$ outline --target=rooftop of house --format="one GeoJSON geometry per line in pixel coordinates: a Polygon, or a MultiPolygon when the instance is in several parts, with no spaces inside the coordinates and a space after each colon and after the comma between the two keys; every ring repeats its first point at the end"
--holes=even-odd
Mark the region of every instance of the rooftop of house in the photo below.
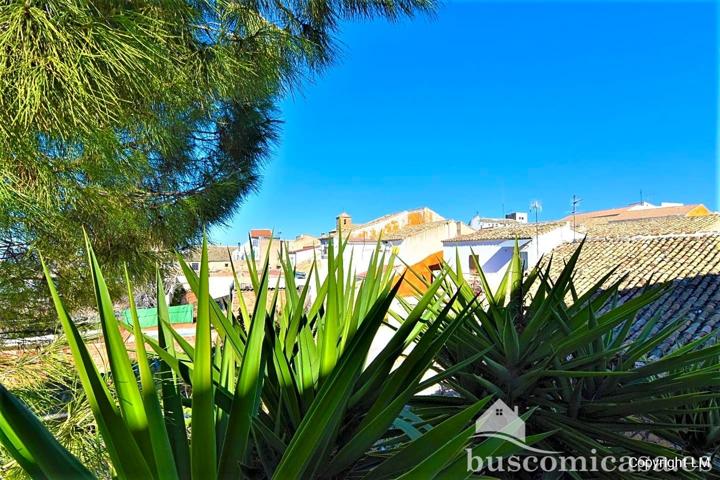
{"type": "MultiPolygon", "coordinates": [[[[238,247],[236,246],[208,245],[208,262],[230,262],[230,253],[238,247]]],[[[186,261],[191,262],[201,262],[201,248],[199,247],[188,252],[185,256],[186,261]]]]}
{"type": "Polygon", "coordinates": [[[249,232],[249,236],[252,238],[271,238],[273,233],[271,229],[251,229],[249,232]]]}
{"type": "MultiPolygon", "coordinates": [[[[443,220],[444,218],[432,210],[426,207],[422,207],[416,209],[400,211],[381,216],[364,223],[350,223],[350,225],[343,227],[343,235],[348,234],[352,237],[356,236],[358,240],[377,238],[376,232],[372,232],[375,228],[379,227],[385,223],[393,223],[393,218],[398,217],[407,216],[408,223],[416,224],[429,223],[426,219],[443,220]]],[[[382,226],[383,234],[383,239],[388,234],[403,228],[396,224],[393,224],[388,232],[387,226],[382,226]]],[[[337,234],[337,229],[332,229],[327,234],[323,234],[320,238],[324,240],[333,237],[337,234]]],[[[337,218],[350,218],[352,217],[343,211],[337,218]]],[[[398,221],[397,224],[402,224],[402,221],[398,221]]]]}
{"type": "Polygon", "coordinates": [[[475,221],[476,222],[485,223],[508,224],[514,224],[519,223],[517,220],[508,218],[502,218],[486,217],[474,216],[471,220],[471,222],[475,221]]]}
{"type": "MultiPolygon", "coordinates": [[[[605,285],[609,285],[627,275],[621,283],[619,301],[624,302],[634,297],[648,284],[669,284],[673,288],[658,300],[641,311],[631,329],[631,336],[636,336],[651,319],[657,315],[659,319],[652,328],[651,335],[657,333],[674,319],[681,317],[682,328],[650,352],[652,356],[658,357],[668,353],[680,346],[720,328],[720,233],[675,234],[626,238],[591,238],[587,240],[579,257],[574,276],[575,286],[579,294],[587,290],[613,269],[617,268],[605,285]]],[[[579,245],[570,243],[557,247],[552,254],[551,276],[558,275],[564,263],[579,245]]]]}
{"type": "Polygon", "coordinates": [[[442,226],[451,225],[455,230],[457,222],[453,220],[440,220],[416,225],[408,225],[399,229],[399,230],[383,236],[382,240],[392,241],[403,240],[421,233],[429,231],[442,226]]]}
{"type": "MultiPolygon", "coordinates": [[[[364,223],[352,224],[348,227],[350,232],[373,226],[381,223],[397,215],[404,213],[405,212],[394,212],[396,213],[387,214],[376,218],[364,223]]],[[[344,216],[349,217],[345,212],[338,217],[344,216]]],[[[332,230],[331,233],[337,232],[336,230],[332,230]]]]}
{"type": "Polygon", "coordinates": [[[468,234],[455,237],[444,242],[467,242],[476,241],[499,240],[531,239],[538,235],[542,235],[569,224],[565,222],[521,223],[515,222],[503,226],[488,228],[483,228],[468,234]]]}
{"type": "Polygon", "coordinates": [[[682,215],[617,221],[605,223],[591,223],[584,225],[579,225],[577,229],[578,233],[586,233],[589,238],[622,238],[679,234],[694,234],[720,231],[720,214],[709,214],[711,215],[690,217],[682,215]]]}
{"type": "Polygon", "coordinates": [[[422,207],[414,209],[401,211],[388,214],[382,216],[374,219],[362,224],[353,225],[353,229],[358,229],[370,227],[381,223],[393,217],[398,216],[405,214],[411,215],[412,214],[429,213],[437,215],[434,211],[426,207],[422,207]]]}
{"type": "Polygon", "coordinates": [[[320,245],[320,241],[319,238],[305,234],[301,234],[303,235],[299,235],[294,239],[287,241],[287,248],[290,253],[300,251],[302,251],[315,248],[315,247],[320,245]]]}
{"type": "Polygon", "coordinates": [[[317,245],[306,245],[304,246],[300,246],[292,247],[288,248],[288,253],[293,253],[302,252],[310,250],[315,250],[317,247],[317,245]]]}
{"type": "Polygon", "coordinates": [[[710,212],[703,204],[692,204],[688,205],[663,203],[659,205],[651,204],[647,202],[642,202],[623,207],[610,209],[579,213],[565,217],[563,220],[568,221],[574,221],[579,224],[584,223],[606,223],[611,221],[628,220],[681,215],[686,216],[701,216],[710,214],[710,212]]]}

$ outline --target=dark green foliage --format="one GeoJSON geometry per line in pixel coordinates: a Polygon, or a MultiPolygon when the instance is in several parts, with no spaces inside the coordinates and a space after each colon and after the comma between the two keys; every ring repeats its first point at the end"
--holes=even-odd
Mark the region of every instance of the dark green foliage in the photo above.
{"type": "Polygon", "coordinates": [[[121,2],[110,0],[9,0],[0,5],[0,76],[3,88],[0,94],[0,262],[0,330],[23,330],[45,312],[35,301],[47,293],[36,279],[39,265],[33,247],[52,259],[52,271],[64,280],[62,289],[69,308],[88,303],[91,296],[77,264],[83,257],[81,226],[86,229],[105,268],[111,290],[121,291],[121,262],[131,265],[131,274],[138,282],[152,277],[155,264],[167,258],[167,252],[197,243],[202,227],[224,222],[235,212],[248,193],[259,186],[262,162],[267,159],[277,134],[278,120],[274,107],[279,96],[320,71],[334,59],[336,26],[343,19],[381,16],[393,19],[432,9],[433,0],[304,1],[283,2],[148,0],[121,2]],[[22,320],[15,326],[24,304],[31,304],[22,320]]]}
{"type": "MultiPolygon", "coordinates": [[[[652,335],[653,320],[635,338],[628,335],[637,312],[667,292],[663,286],[649,287],[631,300],[618,304],[616,295],[622,279],[608,286],[603,278],[587,292],[577,292],[573,286],[572,276],[582,244],[557,278],[549,278],[549,261],[523,275],[517,244],[505,276],[496,291],[492,291],[479,267],[483,304],[469,309],[471,317],[442,348],[436,360],[443,369],[456,368],[446,382],[468,404],[487,395],[495,395],[522,412],[534,410],[527,424],[528,434],[555,431],[538,444],[541,448],[587,457],[593,455],[674,456],[708,454],[717,446],[717,403],[720,367],[717,361],[720,345],[708,346],[709,336],[682,347],[660,359],[651,359],[648,354],[684,324],[681,318],[652,335]]],[[[446,290],[437,292],[437,299],[446,298],[458,288],[461,293],[453,306],[456,311],[465,310],[475,297],[461,272],[452,272],[446,290]]]]}
{"type": "MultiPolygon", "coordinates": [[[[464,321],[463,315],[448,317],[449,307],[434,320],[421,319],[441,278],[373,359],[370,355],[371,344],[386,318],[400,283],[392,284],[392,271],[384,268],[386,256],[376,251],[364,280],[358,284],[351,270],[343,265],[342,245],[336,257],[331,247],[327,277],[318,280],[318,291],[309,308],[305,304],[308,290],[287,289],[287,302],[281,312],[277,307],[277,292],[270,289],[267,257],[262,271],[250,270],[257,300],[251,314],[242,304],[239,318],[209,299],[207,249],[204,241],[199,275],[183,264],[189,283],[199,299],[194,347],[171,329],[164,300],[158,303],[159,342],[142,332],[132,303],[137,372],[133,369],[112,310],[104,277],[90,247],[91,277],[96,292],[110,371],[102,376],[62,304],[47,269],[48,285],[89,404],[118,479],[185,478],[201,479],[226,478],[399,478],[466,478],[464,448],[470,444],[475,418],[491,398],[483,398],[465,407],[451,406],[422,420],[406,408],[440,347],[464,321]],[[143,341],[159,356],[159,378],[153,377],[143,341]],[[189,404],[189,436],[185,418],[177,413],[180,403],[189,404]],[[183,380],[192,387],[187,399],[176,387],[183,380]],[[416,346],[406,356],[402,353],[413,340],[416,346]],[[168,338],[177,340],[179,349],[168,338]],[[428,329],[415,328],[425,323],[428,329]]],[[[72,471],[85,472],[77,457],[63,448],[22,403],[0,386],[0,442],[24,470],[38,478],[78,475],[72,471]]],[[[473,445],[479,455],[497,450],[497,442],[490,440],[473,445]]],[[[287,254],[283,262],[285,281],[291,286],[294,276],[287,254]]],[[[157,292],[160,299],[164,294],[159,281],[157,292]]]]}

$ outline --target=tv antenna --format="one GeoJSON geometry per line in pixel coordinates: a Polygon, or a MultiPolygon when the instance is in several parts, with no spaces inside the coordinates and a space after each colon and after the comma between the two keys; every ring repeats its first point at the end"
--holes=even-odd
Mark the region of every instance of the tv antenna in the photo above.
{"type": "Polygon", "coordinates": [[[542,210],[542,203],[538,200],[533,200],[530,204],[530,210],[534,212],[535,217],[536,235],[536,256],[539,260],[539,231],[538,218],[539,214],[542,210]]]}
{"type": "Polygon", "coordinates": [[[582,200],[581,198],[577,197],[577,195],[573,194],[571,202],[573,223],[573,242],[577,241],[576,240],[576,229],[577,225],[576,220],[577,208],[580,204],[582,200]]]}
{"type": "Polygon", "coordinates": [[[542,205],[540,201],[538,200],[532,200],[530,204],[530,210],[535,212],[535,221],[537,224],[538,220],[538,215],[542,210],[542,205]]]}

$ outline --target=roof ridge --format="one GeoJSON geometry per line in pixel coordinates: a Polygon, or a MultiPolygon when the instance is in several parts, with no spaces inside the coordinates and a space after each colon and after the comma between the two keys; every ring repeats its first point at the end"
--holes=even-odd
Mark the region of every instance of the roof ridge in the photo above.
{"type": "Polygon", "coordinates": [[[720,231],[716,231],[714,232],[705,232],[683,233],[651,234],[642,234],[623,236],[595,236],[589,237],[585,236],[587,242],[604,241],[621,241],[640,240],[660,238],[686,238],[709,237],[716,237],[720,238],[720,231]]]}
{"type": "Polygon", "coordinates": [[[473,232],[457,236],[443,241],[453,243],[467,241],[489,240],[512,239],[514,238],[523,239],[533,238],[538,233],[542,235],[565,226],[570,227],[570,222],[561,220],[557,221],[521,223],[485,228],[481,228],[473,232]],[[536,232],[542,227],[543,232],[536,232]],[[554,227],[549,229],[547,227],[554,227]]]}

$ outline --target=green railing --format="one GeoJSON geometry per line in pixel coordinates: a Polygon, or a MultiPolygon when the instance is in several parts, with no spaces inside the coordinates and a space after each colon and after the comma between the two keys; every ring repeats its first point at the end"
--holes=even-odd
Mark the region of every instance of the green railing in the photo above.
{"type": "MultiPolygon", "coordinates": [[[[193,322],[193,304],[187,304],[185,305],[169,306],[169,319],[171,324],[189,323],[193,322]]],[[[157,308],[147,308],[145,309],[137,309],[138,319],[142,328],[149,327],[153,327],[157,326],[157,308]]],[[[130,310],[128,309],[123,311],[123,321],[128,325],[132,326],[132,320],[130,310]]]]}

